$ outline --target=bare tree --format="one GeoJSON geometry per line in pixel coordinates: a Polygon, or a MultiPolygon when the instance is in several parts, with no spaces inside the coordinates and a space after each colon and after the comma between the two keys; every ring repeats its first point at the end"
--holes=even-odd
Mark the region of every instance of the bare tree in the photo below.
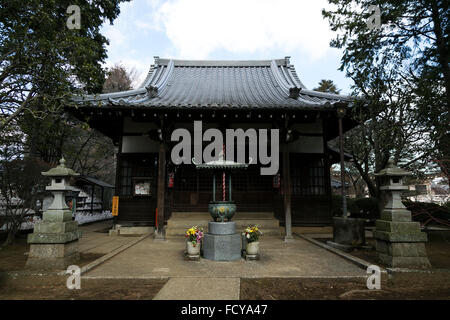
{"type": "Polygon", "coordinates": [[[128,71],[122,64],[117,63],[107,71],[107,77],[104,83],[103,88],[103,93],[108,93],[115,92],[124,91],[132,89],[137,80],[139,75],[135,68],[128,71]]]}
{"type": "Polygon", "coordinates": [[[45,182],[40,172],[49,169],[49,165],[42,161],[29,158],[23,158],[23,152],[21,140],[24,135],[18,130],[12,130],[10,122],[9,127],[9,134],[2,137],[0,141],[2,148],[0,148],[0,227],[6,225],[7,237],[2,246],[13,244],[14,239],[22,224],[26,219],[29,214],[31,218],[37,209],[36,206],[39,195],[43,192],[45,182]]]}

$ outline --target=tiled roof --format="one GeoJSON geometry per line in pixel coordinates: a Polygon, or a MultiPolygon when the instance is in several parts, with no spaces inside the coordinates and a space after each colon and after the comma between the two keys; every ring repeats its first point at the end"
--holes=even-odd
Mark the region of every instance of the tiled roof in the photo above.
{"type": "Polygon", "coordinates": [[[114,188],[114,186],[106,182],[100,180],[93,177],[87,176],[80,176],[75,180],[80,181],[85,181],[89,183],[97,185],[101,187],[114,188]]]}
{"type": "Polygon", "coordinates": [[[76,102],[86,102],[90,105],[103,106],[185,108],[292,108],[305,109],[330,108],[337,102],[351,103],[350,97],[307,90],[298,77],[294,68],[289,62],[289,58],[272,60],[234,61],[186,60],[172,60],[155,57],[155,64],[151,66],[150,70],[144,82],[138,89],[115,93],[77,97],[76,102]]]}

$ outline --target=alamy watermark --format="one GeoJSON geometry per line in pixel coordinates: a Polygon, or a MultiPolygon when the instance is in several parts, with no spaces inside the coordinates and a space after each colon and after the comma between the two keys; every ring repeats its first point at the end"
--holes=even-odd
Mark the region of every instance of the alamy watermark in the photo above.
{"type": "Polygon", "coordinates": [[[72,265],[67,268],[66,273],[66,274],[70,274],[66,282],[66,284],[67,288],[71,290],[76,289],[81,289],[81,270],[78,266],[74,265],[72,265]]]}
{"type": "Polygon", "coordinates": [[[377,29],[381,29],[381,11],[379,6],[377,5],[370,5],[368,9],[371,14],[367,19],[366,22],[368,29],[372,30],[377,29]]]}
{"type": "MultiPolygon", "coordinates": [[[[267,166],[260,169],[260,175],[274,175],[278,173],[279,165],[279,129],[257,129],[250,128],[245,131],[242,129],[225,129],[225,142],[221,130],[213,128],[207,129],[203,134],[202,125],[202,121],[194,121],[194,137],[193,139],[195,164],[207,163],[218,160],[223,153],[225,144],[225,156],[227,161],[235,161],[239,163],[246,163],[246,141],[248,141],[249,164],[255,164],[260,163],[267,166]],[[206,146],[203,151],[203,142],[211,142],[206,146]],[[270,156],[269,153],[269,144],[270,146],[270,156]],[[236,147],[236,157],[235,154],[235,145],[236,147]]],[[[171,137],[171,141],[178,141],[171,151],[171,159],[174,164],[192,164],[192,140],[191,133],[186,129],[180,128],[173,131],[171,137]]]]}
{"type": "Polygon", "coordinates": [[[366,273],[371,275],[367,278],[366,285],[369,290],[376,289],[378,290],[381,289],[381,271],[379,266],[373,265],[371,265],[367,268],[366,273]]]}
{"type": "Polygon", "coordinates": [[[75,29],[80,29],[81,27],[81,11],[79,6],[77,5],[71,5],[67,7],[66,13],[70,14],[70,15],[67,20],[66,23],[67,28],[72,30],[75,29]]]}

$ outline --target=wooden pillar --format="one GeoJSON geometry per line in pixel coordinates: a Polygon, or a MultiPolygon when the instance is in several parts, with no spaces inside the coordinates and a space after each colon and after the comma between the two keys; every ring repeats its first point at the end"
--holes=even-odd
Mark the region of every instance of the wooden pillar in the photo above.
{"type": "Polygon", "coordinates": [[[232,200],[232,184],[231,171],[229,174],[229,199],[230,203],[232,200]]]}
{"type": "MultiPolygon", "coordinates": [[[[122,152],[123,132],[123,122],[122,120],[121,132],[118,140],[118,144],[116,153],[116,171],[115,182],[114,195],[116,196],[120,196],[121,192],[122,180],[121,182],[122,176],[122,155],[121,157],[122,152]]],[[[114,216],[113,219],[113,223],[114,227],[113,227],[115,230],[115,226],[118,222],[118,216],[114,216]]],[[[119,201],[119,205],[120,207],[120,203],[119,201]]],[[[119,211],[120,213],[120,208],[119,211]]]]}
{"type": "Polygon", "coordinates": [[[159,150],[158,167],[158,175],[157,198],[157,232],[155,232],[155,238],[160,239],[164,239],[165,235],[164,234],[164,214],[165,194],[166,172],[165,173],[166,162],[165,145],[161,141],[159,150]]]}
{"type": "Polygon", "coordinates": [[[345,183],[345,170],[344,157],[343,136],[343,132],[342,119],[341,115],[338,119],[339,131],[339,135],[340,155],[341,177],[341,188],[342,206],[343,208],[342,217],[346,218],[347,216],[347,204],[346,200],[345,183]]]}
{"type": "Polygon", "coordinates": [[[216,200],[216,177],[214,172],[213,174],[213,202],[217,201],[216,200]]]}
{"type": "Polygon", "coordinates": [[[284,200],[285,222],[285,241],[293,239],[292,234],[292,230],[291,207],[291,193],[290,170],[290,166],[288,146],[286,142],[283,149],[283,182],[284,200]]]}
{"type": "Polygon", "coordinates": [[[332,198],[331,175],[330,171],[331,167],[330,155],[327,142],[328,140],[328,122],[324,116],[322,118],[322,136],[323,142],[324,158],[324,178],[325,190],[328,200],[328,215],[331,221],[332,215],[333,200],[332,198]]]}

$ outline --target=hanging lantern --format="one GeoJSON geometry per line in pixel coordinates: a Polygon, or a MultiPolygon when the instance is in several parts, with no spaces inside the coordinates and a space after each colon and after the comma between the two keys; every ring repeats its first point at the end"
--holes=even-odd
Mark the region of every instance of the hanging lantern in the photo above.
{"type": "Polygon", "coordinates": [[[277,174],[273,176],[273,188],[275,188],[279,189],[280,187],[280,181],[281,183],[280,175],[278,172],[277,174]]]}
{"type": "Polygon", "coordinates": [[[174,186],[174,173],[172,172],[171,171],[168,175],[168,188],[173,188],[174,186]]]}

